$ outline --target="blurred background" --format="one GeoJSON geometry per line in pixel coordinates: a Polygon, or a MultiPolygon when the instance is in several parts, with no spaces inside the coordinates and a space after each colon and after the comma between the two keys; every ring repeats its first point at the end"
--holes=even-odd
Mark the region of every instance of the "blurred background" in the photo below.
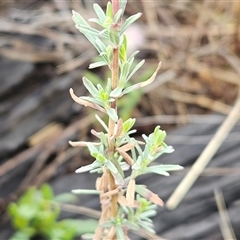
{"type": "MultiPolygon", "coordinates": [[[[87,19],[95,16],[91,5],[96,2],[105,9],[107,1],[74,0],[64,1],[53,0],[39,1],[30,0],[26,1],[14,0],[0,2],[0,219],[0,235],[7,239],[13,233],[6,210],[9,203],[16,200],[31,186],[39,187],[44,183],[50,183],[55,193],[69,192],[75,188],[94,187],[95,175],[74,174],[75,169],[92,161],[85,149],[69,147],[68,140],[88,140],[92,138],[89,133],[92,128],[98,128],[92,111],[74,103],[69,94],[69,88],[73,88],[78,96],[87,94],[81,81],[84,74],[96,84],[107,79],[107,69],[103,68],[89,71],[88,67],[97,55],[96,51],[74,26],[71,16],[72,8],[87,19]]],[[[141,50],[136,59],[146,59],[146,63],[131,80],[137,82],[146,80],[161,60],[162,67],[154,83],[143,90],[132,94],[121,100],[119,108],[123,118],[133,117],[138,118],[136,123],[137,137],[144,133],[149,134],[158,123],[168,134],[167,143],[175,147],[175,152],[158,160],[164,163],[178,163],[186,169],[168,178],[153,176],[140,179],[166,201],[197,159],[231,111],[235,102],[239,98],[240,75],[240,2],[234,1],[186,1],[130,0],[125,11],[126,17],[139,12],[143,13],[141,19],[126,31],[129,38],[129,51],[141,50]]],[[[240,239],[240,193],[239,189],[240,161],[240,127],[238,122],[221,145],[209,166],[203,172],[176,210],[170,211],[166,208],[158,209],[159,213],[155,220],[156,231],[159,236],[172,239],[240,239]],[[216,188],[224,207],[218,208],[216,188]]],[[[83,197],[80,201],[80,205],[98,209],[98,199],[83,197]]],[[[131,239],[143,239],[136,235],[131,239]]],[[[150,240],[154,236],[144,236],[150,240]]]]}

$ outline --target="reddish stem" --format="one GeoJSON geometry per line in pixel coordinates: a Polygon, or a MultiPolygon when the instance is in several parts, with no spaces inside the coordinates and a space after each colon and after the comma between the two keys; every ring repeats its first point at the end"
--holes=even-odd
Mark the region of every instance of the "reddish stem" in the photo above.
{"type": "Polygon", "coordinates": [[[119,9],[119,0],[112,0],[113,11],[114,15],[116,14],[119,9]]]}

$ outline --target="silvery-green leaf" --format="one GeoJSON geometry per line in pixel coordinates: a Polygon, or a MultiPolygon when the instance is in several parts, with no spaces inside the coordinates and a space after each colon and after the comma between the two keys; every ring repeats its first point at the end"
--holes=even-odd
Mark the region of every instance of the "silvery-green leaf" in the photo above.
{"type": "Polygon", "coordinates": [[[154,144],[150,141],[149,137],[148,137],[144,134],[142,134],[142,136],[146,143],[153,145],[151,144],[154,144]]]}
{"type": "Polygon", "coordinates": [[[91,27],[89,25],[85,20],[80,14],[73,10],[72,11],[72,18],[74,22],[77,26],[87,26],[91,27]]]}
{"type": "Polygon", "coordinates": [[[126,19],[126,20],[122,26],[121,28],[120,35],[122,35],[131,24],[141,17],[142,13],[138,13],[134,15],[133,15],[126,19]]]}
{"type": "Polygon", "coordinates": [[[174,152],[174,150],[172,146],[165,146],[167,147],[163,147],[160,151],[155,154],[154,155],[154,159],[156,159],[160,156],[165,153],[170,153],[174,152]]]}
{"type": "Polygon", "coordinates": [[[157,212],[156,210],[149,210],[147,211],[146,211],[140,214],[140,217],[143,218],[149,218],[155,216],[157,212]]]}
{"type": "Polygon", "coordinates": [[[122,92],[122,88],[118,87],[116,88],[112,91],[110,93],[110,97],[116,98],[120,97],[122,92]]]}
{"type": "Polygon", "coordinates": [[[123,13],[123,10],[121,9],[119,9],[115,15],[114,18],[114,22],[117,23],[120,19],[123,13]]]}
{"type": "Polygon", "coordinates": [[[130,66],[129,62],[126,62],[122,64],[120,71],[120,76],[119,85],[122,87],[124,87],[127,81],[127,77],[129,73],[131,65],[130,66]]]}
{"type": "Polygon", "coordinates": [[[93,153],[97,153],[100,151],[90,142],[88,142],[87,145],[89,150],[91,154],[93,153]]]}
{"type": "Polygon", "coordinates": [[[106,18],[106,16],[104,12],[100,6],[98,4],[94,3],[93,6],[94,9],[99,19],[103,24],[106,18]]]}
{"type": "Polygon", "coordinates": [[[121,238],[121,240],[124,239],[125,239],[125,235],[121,226],[117,225],[116,227],[115,225],[117,238],[118,239],[120,240],[121,238]]]}
{"type": "Polygon", "coordinates": [[[142,172],[141,174],[155,173],[161,175],[165,176],[169,176],[171,175],[167,172],[160,169],[157,169],[149,167],[147,168],[143,171],[142,172]]]}
{"type": "Polygon", "coordinates": [[[134,68],[128,76],[126,81],[130,81],[128,80],[131,79],[132,76],[142,67],[145,62],[145,60],[143,60],[139,62],[134,68]]]}
{"type": "Polygon", "coordinates": [[[102,28],[103,26],[102,22],[98,19],[94,18],[91,18],[87,21],[93,22],[101,26],[102,28]]]}
{"type": "Polygon", "coordinates": [[[95,86],[94,86],[90,80],[85,77],[83,77],[83,83],[84,85],[92,96],[94,97],[98,97],[99,96],[99,92],[95,86]]]}
{"type": "Polygon", "coordinates": [[[121,0],[120,3],[120,9],[124,10],[122,11],[124,12],[126,7],[127,1],[128,0],[121,0]]]}
{"type": "Polygon", "coordinates": [[[101,222],[100,226],[106,228],[108,228],[114,225],[114,222],[112,221],[106,221],[102,223],[101,222]]]}
{"type": "Polygon", "coordinates": [[[100,62],[92,63],[89,65],[89,69],[91,69],[103,66],[107,65],[109,64],[104,61],[98,61],[100,62]]]}
{"type": "Polygon", "coordinates": [[[91,97],[85,96],[84,96],[80,97],[80,98],[89,102],[94,103],[100,106],[104,107],[104,103],[101,101],[97,99],[91,97]]]}
{"type": "Polygon", "coordinates": [[[100,47],[101,51],[101,52],[105,52],[106,51],[106,47],[104,43],[98,38],[96,40],[96,44],[100,47]]]}
{"type": "Polygon", "coordinates": [[[175,171],[182,170],[183,168],[182,166],[174,164],[160,164],[162,165],[152,166],[152,167],[164,170],[165,171],[175,171]]]}
{"type": "Polygon", "coordinates": [[[76,28],[80,30],[80,32],[84,34],[85,36],[89,34],[89,35],[93,37],[93,36],[97,37],[99,35],[99,31],[89,26],[90,27],[86,26],[80,26],[76,25],[76,28]]]}
{"type": "Polygon", "coordinates": [[[106,109],[106,111],[109,117],[115,122],[119,121],[118,120],[118,117],[115,109],[111,108],[107,108],[109,109],[106,109]]]}
{"type": "Polygon", "coordinates": [[[146,222],[141,221],[137,224],[139,224],[139,226],[145,229],[151,233],[155,233],[155,232],[152,227],[153,226],[149,227],[149,226],[144,223],[146,222]]]}
{"type": "Polygon", "coordinates": [[[125,226],[133,230],[139,230],[140,227],[135,223],[128,220],[127,219],[126,223],[124,223],[125,226]]]}
{"type": "Polygon", "coordinates": [[[129,64],[130,63],[134,61],[134,58],[139,52],[140,51],[136,51],[132,53],[128,59],[129,64]]]}
{"type": "Polygon", "coordinates": [[[100,174],[104,172],[103,171],[102,167],[94,169],[88,172],[92,173],[96,173],[100,174]]]}
{"type": "Polygon", "coordinates": [[[113,28],[113,30],[109,31],[109,37],[112,43],[114,43],[116,45],[120,44],[119,43],[119,34],[117,30],[116,32],[113,28]]]}
{"type": "Polygon", "coordinates": [[[83,166],[79,168],[74,172],[79,173],[80,173],[92,170],[92,169],[96,169],[94,168],[101,166],[99,165],[101,164],[96,161],[92,162],[94,163],[84,166],[83,166]]]}
{"type": "Polygon", "coordinates": [[[72,193],[77,194],[92,194],[97,195],[95,194],[99,195],[101,192],[96,190],[92,190],[82,189],[76,189],[72,190],[72,193]]]}
{"type": "Polygon", "coordinates": [[[123,95],[136,90],[144,87],[150,84],[154,81],[161,66],[161,62],[160,61],[155,71],[149,79],[145,81],[141,82],[138,83],[131,86],[127,88],[123,91],[123,95]]]}

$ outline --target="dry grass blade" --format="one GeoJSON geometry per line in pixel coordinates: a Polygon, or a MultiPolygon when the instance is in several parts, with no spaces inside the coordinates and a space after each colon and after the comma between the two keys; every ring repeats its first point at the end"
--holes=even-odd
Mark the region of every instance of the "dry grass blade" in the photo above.
{"type": "Polygon", "coordinates": [[[229,114],[230,110],[231,112],[231,107],[226,104],[216,101],[204,96],[190,94],[188,93],[184,93],[174,90],[163,88],[159,89],[159,93],[163,96],[170,99],[177,101],[191,104],[195,104],[199,106],[203,107],[207,109],[221,113],[225,115],[229,114]]]}
{"type": "Polygon", "coordinates": [[[179,204],[181,202],[185,195],[189,190],[201,174],[204,169],[211,160],[214,155],[222,144],[228,135],[231,130],[238,121],[240,116],[240,98],[239,98],[232,109],[232,110],[209,143],[193,165],[191,169],[176,189],[172,195],[171,195],[166,204],[167,208],[171,210],[175,209],[179,204]]]}
{"type": "Polygon", "coordinates": [[[233,240],[237,240],[237,239],[233,230],[229,217],[221,190],[217,189],[215,189],[214,194],[218,209],[220,218],[220,224],[221,230],[224,240],[229,240],[229,239],[233,240]]]}

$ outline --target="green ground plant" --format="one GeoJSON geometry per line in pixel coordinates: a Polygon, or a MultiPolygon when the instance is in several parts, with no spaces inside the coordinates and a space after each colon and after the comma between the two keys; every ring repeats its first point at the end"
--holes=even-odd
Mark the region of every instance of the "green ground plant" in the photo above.
{"type": "Polygon", "coordinates": [[[83,83],[90,95],[86,96],[77,97],[71,88],[70,93],[74,101],[103,113],[108,117],[108,124],[96,114],[96,118],[104,130],[100,132],[91,129],[91,133],[99,140],[96,142],[69,142],[73,146],[84,146],[88,148],[91,155],[94,159],[93,163],[82,167],[76,170],[77,173],[86,172],[102,174],[96,181],[96,189],[83,189],[73,190],[74,193],[81,194],[98,194],[100,198],[101,208],[101,215],[98,226],[93,237],[88,235],[92,239],[98,240],[102,239],[113,240],[117,239],[119,240],[128,239],[128,230],[134,230],[145,229],[154,233],[151,217],[156,214],[156,205],[162,206],[163,202],[158,195],[149,190],[146,186],[138,184],[135,180],[141,175],[153,173],[168,176],[168,172],[183,169],[178,165],[172,165],[154,164],[154,161],[160,157],[163,153],[169,153],[173,152],[173,148],[165,143],[166,132],[162,130],[158,125],[150,135],[143,135],[143,141],[139,141],[130,136],[137,131],[132,129],[136,119],[130,118],[124,120],[119,114],[118,107],[119,99],[136,91],[153,82],[160,68],[160,62],[154,73],[146,81],[135,83],[131,82],[132,77],[140,68],[144,64],[144,60],[135,64],[135,57],[139,51],[137,51],[128,56],[128,42],[125,32],[127,28],[141,16],[141,12],[129,17],[124,22],[122,19],[127,0],[112,0],[112,2],[108,2],[105,13],[98,4],[92,5],[98,17],[88,20],[100,26],[101,30],[94,28],[78,13],[73,10],[73,20],[77,29],[89,40],[96,49],[101,57],[99,61],[90,64],[89,69],[104,66],[108,66],[110,73],[110,78],[101,81],[106,84],[95,84],[89,79],[83,76],[83,83]]]}
{"type": "Polygon", "coordinates": [[[80,236],[87,232],[93,232],[97,226],[97,222],[94,220],[88,220],[66,219],[59,221],[58,220],[60,213],[60,209],[59,202],[68,202],[73,199],[73,196],[68,193],[54,196],[53,192],[50,186],[45,184],[38,190],[33,187],[27,190],[20,198],[17,203],[10,203],[8,207],[8,211],[13,227],[17,230],[10,240],[29,240],[35,236],[40,236],[44,237],[49,240],[71,240],[78,236],[80,236]]]}

